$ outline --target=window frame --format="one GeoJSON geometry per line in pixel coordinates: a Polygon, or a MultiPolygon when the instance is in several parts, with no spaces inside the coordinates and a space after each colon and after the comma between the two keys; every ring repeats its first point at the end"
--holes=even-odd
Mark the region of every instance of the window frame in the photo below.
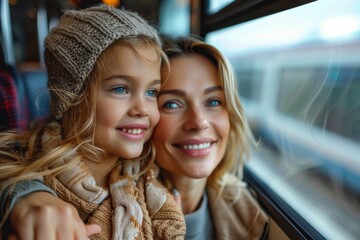
{"type": "Polygon", "coordinates": [[[196,33],[204,37],[207,33],[227,27],[255,19],[259,18],[282,11],[297,7],[301,5],[316,1],[317,0],[295,0],[291,1],[285,0],[249,0],[235,1],[224,7],[217,12],[212,14],[208,14],[209,0],[200,1],[200,33],[196,33]]]}
{"type": "Polygon", "coordinates": [[[244,180],[248,185],[251,190],[254,191],[258,201],[263,208],[269,215],[278,225],[287,236],[291,239],[302,239],[306,240],[309,239],[326,240],[326,238],[321,234],[296,211],[283,199],[273,190],[265,183],[263,179],[255,174],[249,167],[245,166],[244,169],[244,180]]]}

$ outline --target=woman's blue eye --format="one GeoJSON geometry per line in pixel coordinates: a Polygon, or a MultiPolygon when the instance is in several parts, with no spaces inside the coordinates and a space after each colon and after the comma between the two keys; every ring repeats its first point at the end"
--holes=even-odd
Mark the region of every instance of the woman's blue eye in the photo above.
{"type": "Polygon", "coordinates": [[[175,102],[167,102],[163,104],[163,108],[170,109],[174,109],[179,108],[179,105],[175,102]]]}
{"type": "Polygon", "coordinates": [[[221,102],[219,100],[213,99],[211,100],[209,100],[207,104],[209,107],[212,107],[221,105],[221,102]]]}
{"type": "Polygon", "coordinates": [[[154,89],[150,90],[148,90],[146,94],[148,96],[152,97],[156,97],[158,93],[158,90],[154,89]]]}
{"type": "Polygon", "coordinates": [[[127,91],[125,87],[116,87],[112,89],[116,94],[123,94],[127,93],[127,91]]]}

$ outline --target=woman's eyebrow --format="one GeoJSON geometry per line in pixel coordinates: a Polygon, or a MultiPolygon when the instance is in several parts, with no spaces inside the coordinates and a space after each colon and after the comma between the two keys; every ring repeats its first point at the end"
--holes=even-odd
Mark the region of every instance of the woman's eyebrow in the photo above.
{"type": "Polygon", "coordinates": [[[184,91],[177,89],[171,89],[167,90],[160,90],[160,93],[159,91],[158,97],[165,94],[170,94],[175,95],[184,96],[186,95],[184,91]]]}
{"type": "MultiPolygon", "coordinates": [[[[186,94],[183,90],[175,89],[170,89],[168,90],[161,90],[158,95],[158,97],[165,94],[169,94],[181,96],[186,96],[186,94]]],[[[223,88],[220,86],[212,86],[210,87],[209,87],[204,90],[204,94],[207,94],[216,91],[223,91],[223,88]]]]}
{"type": "Polygon", "coordinates": [[[214,91],[223,91],[223,87],[219,86],[211,86],[213,87],[206,88],[204,91],[205,94],[207,94],[214,91]]]}

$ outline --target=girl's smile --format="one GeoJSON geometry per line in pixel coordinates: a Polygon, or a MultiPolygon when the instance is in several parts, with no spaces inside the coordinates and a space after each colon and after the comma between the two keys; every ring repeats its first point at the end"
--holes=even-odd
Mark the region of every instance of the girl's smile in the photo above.
{"type": "Polygon", "coordinates": [[[120,134],[126,138],[130,139],[128,140],[138,141],[142,140],[145,136],[145,132],[149,129],[148,128],[147,124],[132,124],[134,125],[123,126],[116,129],[118,129],[120,134]]]}

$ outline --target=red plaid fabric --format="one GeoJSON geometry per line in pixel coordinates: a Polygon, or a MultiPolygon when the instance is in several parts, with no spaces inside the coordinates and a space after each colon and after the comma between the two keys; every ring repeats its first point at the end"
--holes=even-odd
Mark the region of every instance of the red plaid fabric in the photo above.
{"type": "Polygon", "coordinates": [[[22,128],[19,119],[20,107],[17,94],[16,86],[14,80],[11,75],[5,72],[0,71],[0,130],[15,128],[22,128]]]}

